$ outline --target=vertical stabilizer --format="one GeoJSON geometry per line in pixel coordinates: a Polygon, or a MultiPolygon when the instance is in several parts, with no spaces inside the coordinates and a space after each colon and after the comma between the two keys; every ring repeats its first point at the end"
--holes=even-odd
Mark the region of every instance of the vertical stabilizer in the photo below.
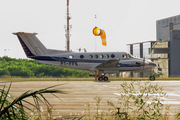
{"type": "Polygon", "coordinates": [[[18,33],[14,33],[12,34],[17,35],[18,38],[27,57],[41,56],[46,55],[48,54],[48,50],[46,48],[39,40],[36,36],[37,33],[30,33],[20,32],[16,32],[18,33]]]}

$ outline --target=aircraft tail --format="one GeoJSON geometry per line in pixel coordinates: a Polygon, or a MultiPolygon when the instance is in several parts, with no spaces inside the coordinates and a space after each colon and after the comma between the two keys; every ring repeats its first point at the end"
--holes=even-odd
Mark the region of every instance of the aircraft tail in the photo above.
{"type": "Polygon", "coordinates": [[[36,36],[37,33],[30,33],[20,32],[16,32],[18,33],[14,33],[12,34],[17,35],[18,38],[25,53],[27,57],[32,58],[30,57],[41,56],[46,55],[48,54],[48,50],[47,49],[39,40],[36,36]]]}

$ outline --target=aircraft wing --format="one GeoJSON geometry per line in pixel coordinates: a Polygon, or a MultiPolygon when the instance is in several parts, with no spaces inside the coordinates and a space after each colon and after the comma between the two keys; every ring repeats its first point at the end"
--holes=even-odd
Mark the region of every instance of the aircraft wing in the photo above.
{"type": "Polygon", "coordinates": [[[133,71],[136,73],[139,72],[148,72],[152,70],[152,68],[148,68],[150,69],[141,69],[133,71]]]}
{"type": "Polygon", "coordinates": [[[108,68],[116,67],[118,64],[120,59],[111,59],[97,66],[96,67],[95,69],[108,68]]]}

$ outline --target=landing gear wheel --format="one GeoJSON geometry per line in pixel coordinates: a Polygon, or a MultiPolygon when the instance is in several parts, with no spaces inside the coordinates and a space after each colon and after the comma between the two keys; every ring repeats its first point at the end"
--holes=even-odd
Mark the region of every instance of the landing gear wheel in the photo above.
{"type": "Polygon", "coordinates": [[[108,81],[108,77],[105,76],[104,79],[104,81],[108,81]]]}
{"type": "Polygon", "coordinates": [[[103,80],[103,77],[98,77],[98,80],[101,81],[103,80]]]}
{"type": "Polygon", "coordinates": [[[155,77],[153,76],[151,76],[149,77],[150,81],[154,81],[155,79],[155,77]]]}

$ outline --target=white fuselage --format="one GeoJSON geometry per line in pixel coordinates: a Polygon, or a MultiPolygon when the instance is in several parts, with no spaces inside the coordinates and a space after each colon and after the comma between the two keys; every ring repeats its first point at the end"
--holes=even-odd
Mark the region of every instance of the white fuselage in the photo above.
{"type": "Polygon", "coordinates": [[[109,60],[114,59],[118,59],[119,61],[117,65],[115,66],[104,67],[97,69],[100,71],[102,71],[106,73],[111,73],[123,71],[132,71],[141,70],[141,69],[145,71],[148,70],[152,69],[151,68],[156,66],[156,64],[150,61],[148,61],[146,60],[144,64],[142,58],[134,58],[129,54],[126,52],[83,52],[85,53],[79,52],[66,52],[68,53],[55,54],[50,56],[56,61],[38,61],[41,63],[49,64],[67,68],[76,69],[80,70],[93,71],[96,67],[97,66],[109,60]]]}

